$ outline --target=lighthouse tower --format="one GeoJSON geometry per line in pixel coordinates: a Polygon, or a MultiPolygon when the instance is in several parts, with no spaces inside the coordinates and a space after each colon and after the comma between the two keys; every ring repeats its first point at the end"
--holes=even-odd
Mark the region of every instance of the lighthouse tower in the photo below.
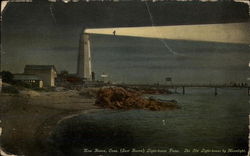
{"type": "Polygon", "coordinates": [[[89,34],[85,33],[83,33],[80,38],[79,49],[78,61],[77,70],[77,75],[85,80],[87,80],[91,81],[92,79],[92,75],[91,58],[90,45],[89,34]]]}

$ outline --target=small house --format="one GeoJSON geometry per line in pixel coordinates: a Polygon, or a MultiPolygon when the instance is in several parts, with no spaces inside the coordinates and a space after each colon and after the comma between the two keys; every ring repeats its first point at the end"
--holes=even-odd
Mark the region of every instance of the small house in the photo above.
{"type": "Polygon", "coordinates": [[[43,82],[43,85],[46,87],[54,87],[55,85],[55,80],[57,76],[57,72],[55,66],[53,65],[26,65],[24,69],[24,74],[30,74],[38,76],[43,82]]]}

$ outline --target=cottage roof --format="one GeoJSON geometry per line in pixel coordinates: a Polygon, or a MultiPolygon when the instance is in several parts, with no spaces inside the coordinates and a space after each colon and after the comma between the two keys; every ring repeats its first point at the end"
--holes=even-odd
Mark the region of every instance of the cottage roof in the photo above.
{"type": "Polygon", "coordinates": [[[56,72],[56,69],[54,65],[26,65],[25,67],[26,71],[28,69],[43,70],[51,70],[53,68],[56,72]]]}
{"type": "Polygon", "coordinates": [[[28,74],[15,74],[13,79],[16,80],[43,80],[41,78],[36,75],[28,74]]]}

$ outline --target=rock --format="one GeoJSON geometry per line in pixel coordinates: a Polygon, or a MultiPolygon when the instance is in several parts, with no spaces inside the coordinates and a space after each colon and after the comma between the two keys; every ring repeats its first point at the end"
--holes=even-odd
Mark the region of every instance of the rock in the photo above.
{"type": "Polygon", "coordinates": [[[127,90],[123,88],[113,87],[111,88],[104,88],[100,89],[97,93],[96,105],[106,108],[117,109],[141,109],[156,110],[160,110],[173,109],[177,108],[176,102],[174,101],[159,101],[155,99],[146,99],[141,96],[143,94],[139,91],[127,90]]]}
{"type": "Polygon", "coordinates": [[[97,90],[95,89],[84,88],[84,90],[83,88],[80,92],[79,90],[79,95],[83,96],[85,98],[96,98],[97,90]]]}

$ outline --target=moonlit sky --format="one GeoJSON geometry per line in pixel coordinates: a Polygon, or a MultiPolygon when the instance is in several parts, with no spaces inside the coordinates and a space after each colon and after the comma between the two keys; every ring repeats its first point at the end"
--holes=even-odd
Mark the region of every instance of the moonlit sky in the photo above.
{"type": "MultiPolygon", "coordinates": [[[[165,77],[172,76],[176,82],[188,82],[192,81],[203,82],[216,82],[245,81],[247,76],[250,75],[248,65],[250,57],[250,29],[250,22],[244,22],[240,23],[216,24],[203,24],[175,26],[161,26],[154,28],[149,26],[141,28],[117,28],[106,31],[98,29],[99,33],[90,35],[93,65],[93,69],[98,76],[104,72],[108,74],[113,81],[120,82],[143,83],[162,82],[165,77]],[[117,37],[109,34],[113,34],[113,30],[116,30],[117,37]],[[167,46],[177,54],[171,53],[167,46]]],[[[8,12],[8,6],[3,17],[2,32],[2,66],[3,70],[9,70],[14,73],[22,73],[23,69],[26,64],[51,64],[55,65],[58,71],[67,70],[71,73],[76,73],[77,60],[80,34],[83,30],[82,24],[74,22],[81,18],[78,14],[69,12],[67,14],[72,14],[70,19],[64,14],[60,15],[56,7],[50,4],[45,4],[38,7],[28,8],[22,12],[8,12]]],[[[149,19],[148,14],[144,15],[149,19]]],[[[26,4],[18,4],[20,6],[26,4]]],[[[19,11],[15,7],[14,10],[19,11]]],[[[11,11],[14,9],[10,7],[11,11]]]]}

